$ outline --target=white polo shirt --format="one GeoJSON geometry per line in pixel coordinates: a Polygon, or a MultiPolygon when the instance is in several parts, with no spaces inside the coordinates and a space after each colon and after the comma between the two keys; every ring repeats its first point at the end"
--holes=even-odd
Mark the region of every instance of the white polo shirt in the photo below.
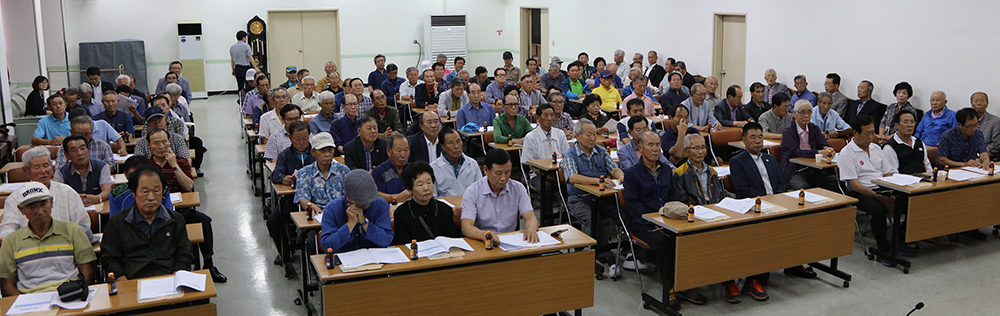
{"type": "Polygon", "coordinates": [[[896,169],[894,169],[880,147],[874,143],[870,143],[867,153],[862,149],[852,140],[841,152],[837,161],[840,172],[840,180],[844,181],[853,180],[859,180],[860,183],[868,188],[875,189],[877,186],[872,183],[872,180],[882,177],[887,174],[897,173],[896,169]]]}

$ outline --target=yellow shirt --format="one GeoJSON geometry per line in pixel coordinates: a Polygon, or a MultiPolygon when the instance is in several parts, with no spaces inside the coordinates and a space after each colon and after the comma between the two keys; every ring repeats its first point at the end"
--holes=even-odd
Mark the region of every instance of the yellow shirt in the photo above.
{"type": "Polygon", "coordinates": [[[617,89],[611,86],[606,90],[602,85],[594,89],[592,89],[592,93],[600,96],[602,100],[601,109],[612,112],[617,111],[617,107],[622,101],[620,94],[617,89]]]}

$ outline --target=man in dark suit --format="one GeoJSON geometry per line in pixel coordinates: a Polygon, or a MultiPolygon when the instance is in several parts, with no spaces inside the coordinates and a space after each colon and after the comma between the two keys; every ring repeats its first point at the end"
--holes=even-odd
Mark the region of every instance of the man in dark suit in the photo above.
{"type": "Polygon", "coordinates": [[[870,98],[874,87],[870,81],[865,80],[860,83],[858,87],[858,100],[852,100],[848,102],[848,106],[845,112],[841,114],[844,120],[850,124],[857,117],[861,115],[869,116],[874,122],[880,122],[886,110],[886,105],[878,102],[870,98]]]}
{"type": "Polygon", "coordinates": [[[89,81],[89,82],[94,89],[94,96],[103,95],[104,92],[109,91],[115,91],[116,86],[109,82],[101,80],[101,72],[100,68],[96,67],[89,67],[86,71],[89,81]]]}
{"type": "Polygon", "coordinates": [[[658,58],[658,53],[652,50],[648,52],[648,59],[651,66],[648,67],[645,74],[649,80],[650,86],[654,88],[659,87],[661,82],[664,78],[667,73],[663,66],[657,64],[658,58]]]}
{"type": "Polygon", "coordinates": [[[749,122],[754,120],[744,108],[741,102],[743,96],[743,92],[739,85],[732,85],[727,90],[726,95],[726,99],[721,101],[715,105],[714,111],[714,115],[723,126],[732,127],[741,127],[749,122]]]}
{"type": "Polygon", "coordinates": [[[776,82],[777,77],[775,69],[767,69],[764,76],[766,84],[764,88],[764,97],[765,95],[764,101],[769,104],[773,104],[772,99],[774,95],[780,94],[784,94],[790,97],[792,96],[786,85],[781,83],[776,82]]]}
{"type": "Polygon", "coordinates": [[[695,78],[687,71],[686,67],[686,63],[683,61],[678,61],[676,65],[677,71],[683,75],[682,85],[690,89],[696,82],[695,78]]]}
{"type": "MultiPolygon", "coordinates": [[[[753,198],[782,193],[786,191],[785,183],[779,174],[777,159],[770,154],[761,152],[763,148],[763,127],[756,122],[750,122],[743,126],[743,140],[746,150],[730,160],[731,179],[735,188],[736,198],[753,198]]],[[[742,292],[757,300],[765,300],[770,297],[763,290],[763,284],[766,284],[769,278],[769,272],[747,277],[742,292]]],[[[784,273],[805,278],[814,278],[817,273],[801,266],[797,266],[784,269],[784,273]]],[[[736,280],[724,282],[728,285],[736,280]]]]}
{"type": "Polygon", "coordinates": [[[442,149],[440,139],[441,122],[437,114],[433,111],[426,111],[420,118],[419,126],[421,131],[412,135],[408,136],[410,151],[409,162],[422,161],[430,163],[442,154],[442,149]]]}
{"type": "Polygon", "coordinates": [[[839,192],[837,177],[833,173],[810,167],[805,167],[794,164],[790,159],[795,158],[806,158],[813,159],[816,154],[831,155],[835,152],[829,145],[819,127],[814,124],[810,123],[813,109],[809,100],[799,100],[796,104],[793,113],[794,121],[783,130],[780,150],[781,156],[779,162],[782,180],[788,184],[789,189],[794,190],[821,187],[834,192],[839,192]]]}
{"type": "Polygon", "coordinates": [[[378,133],[378,126],[374,118],[366,116],[359,118],[358,125],[358,136],[344,145],[344,164],[352,170],[357,169],[363,169],[368,171],[388,160],[386,140],[377,137],[378,133]]]}

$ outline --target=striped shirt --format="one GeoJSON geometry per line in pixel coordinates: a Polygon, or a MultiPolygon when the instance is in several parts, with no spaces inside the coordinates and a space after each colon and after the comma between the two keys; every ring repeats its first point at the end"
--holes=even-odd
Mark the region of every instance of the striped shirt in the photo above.
{"type": "Polygon", "coordinates": [[[75,279],[78,275],[77,265],[89,263],[96,260],[96,255],[82,227],[75,223],[60,221],[52,221],[51,227],[45,236],[39,237],[32,232],[28,226],[21,228],[6,237],[0,249],[0,278],[18,278],[17,287],[20,292],[25,293],[52,291],[67,280],[75,279]]]}

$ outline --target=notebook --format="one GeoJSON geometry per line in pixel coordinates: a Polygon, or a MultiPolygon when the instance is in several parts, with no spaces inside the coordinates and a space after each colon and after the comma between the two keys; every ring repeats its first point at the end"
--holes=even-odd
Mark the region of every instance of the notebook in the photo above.
{"type": "Polygon", "coordinates": [[[530,243],[524,240],[523,233],[519,232],[501,235],[499,237],[500,242],[498,247],[507,252],[515,251],[538,247],[561,244],[561,242],[541,231],[536,231],[539,238],[539,243],[530,243]]]}
{"type": "Polygon", "coordinates": [[[343,267],[350,268],[358,267],[369,264],[382,264],[403,263],[411,261],[408,256],[398,247],[391,247],[387,248],[380,248],[360,249],[353,251],[336,254],[339,259],[343,267]]]}
{"type": "MultiPolygon", "coordinates": [[[[440,254],[449,253],[453,247],[466,251],[475,251],[463,238],[451,238],[440,236],[433,239],[417,242],[418,249],[417,253],[419,258],[428,257],[440,254]]],[[[409,247],[409,243],[405,246],[409,247]]]]}
{"type": "Polygon", "coordinates": [[[159,300],[183,295],[182,287],[187,287],[197,291],[205,292],[206,280],[207,275],[180,270],[174,273],[174,275],[160,278],[141,280],[138,283],[138,289],[137,302],[145,302],[159,300]]]}
{"type": "Polygon", "coordinates": [[[86,301],[79,301],[63,302],[60,300],[58,292],[55,291],[18,295],[11,307],[6,313],[6,315],[13,315],[51,311],[53,306],[65,309],[84,309],[94,297],[96,293],[97,289],[91,287],[86,301]]]}

